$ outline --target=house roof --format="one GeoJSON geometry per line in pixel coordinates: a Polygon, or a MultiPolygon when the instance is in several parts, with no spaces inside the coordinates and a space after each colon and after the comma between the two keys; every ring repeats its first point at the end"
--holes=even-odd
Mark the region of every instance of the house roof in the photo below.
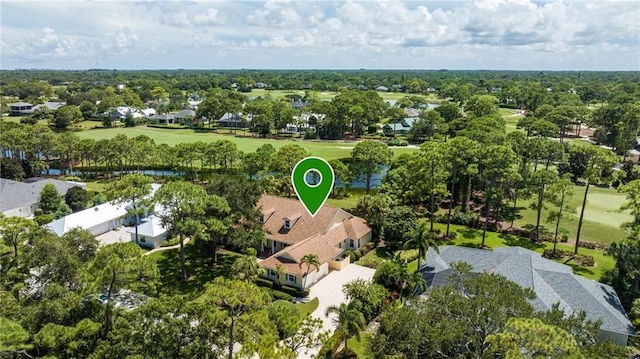
{"type": "Polygon", "coordinates": [[[55,110],[67,104],[64,102],[45,102],[44,104],[40,105],[36,105],[34,106],[34,110],[44,107],[45,107],[50,110],[55,110]]]}
{"type": "Polygon", "coordinates": [[[101,224],[117,218],[120,218],[126,215],[128,203],[116,204],[113,201],[86,209],[66,216],[58,219],[45,226],[57,234],[57,235],[62,236],[71,229],[79,227],[83,229],[89,229],[101,224]]]}
{"type": "Polygon", "coordinates": [[[341,209],[325,205],[316,213],[315,217],[311,217],[298,199],[280,197],[268,195],[263,195],[257,203],[258,208],[265,211],[275,209],[270,215],[265,214],[263,228],[267,238],[291,245],[307,239],[313,235],[325,233],[334,223],[341,222],[342,219],[352,217],[352,215],[341,209]],[[288,218],[292,220],[295,215],[299,215],[289,230],[284,228],[284,219],[288,218]]]}
{"type": "Polygon", "coordinates": [[[226,113],[221,117],[220,117],[219,121],[241,121],[241,118],[239,114],[230,113],[226,113]]]}
{"type": "Polygon", "coordinates": [[[407,117],[419,117],[419,116],[421,113],[421,111],[417,109],[409,107],[407,107],[403,109],[407,117]]]}
{"type": "MultiPolygon", "coordinates": [[[[168,231],[162,226],[160,218],[155,216],[151,216],[146,219],[140,224],[138,226],[138,234],[141,236],[152,237],[156,237],[162,235],[168,231]]],[[[135,233],[135,227],[126,231],[129,233],[135,233]]]]}
{"type": "Polygon", "coordinates": [[[449,263],[463,261],[469,263],[475,273],[492,273],[501,275],[525,288],[531,288],[538,297],[530,302],[536,310],[549,310],[556,302],[568,314],[581,311],[585,312],[588,320],[602,320],[602,330],[630,335],[635,333],[614,289],[610,286],[574,274],[571,267],[542,257],[540,254],[521,247],[504,247],[489,251],[480,249],[454,246],[441,246],[438,252],[429,249],[425,263],[420,269],[429,287],[447,285],[449,275],[453,272],[449,263]]]}
{"type": "Polygon", "coordinates": [[[341,209],[324,205],[315,217],[311,217],[298,200],[267,195],[263,195],[258,203],[264,216],[263,228],[267,238],[289,244],[288,246],[261,262],[262,266],[273,269],[280,264],[290,275],[305,276],[306,268],[300,266],[300,262],[303,256],[310,254],[317,254],[320,264],[324,263],[340,254],[345,249],[339,247],[339,243],[343,242],[351,238],[356,239],[361,238],[371,231],[364,219],[352,215],[341,209]],[[293,219],[297,218],[289,230],[284,229],[283,224],[285,218],[293,219]]]}
{"type": "Polygon", "coordinates": [[[11,103],[10,106],[18,107],[33,106],[33,104],[24,102],[17,102],[15,103],[11,103]]]}
{"type": "Polygon", "coordinates": [[[174,114],[176,118],[182,118],[190,116],[192,117],[196,116],[196,112],[194,110],[190,110],[187,109],[179,111],[178,112],[174,114]]]}
{"type": "Polygon", "coordinates": [[[0,210],[3,212],[16,208],[27,206],[38,202],[40,193],[43,187],[49,183],[53,184],[61,195],[65,195],[68,190],[74,186],[87,187],[84,183],[62,181],[54,179],[32,178],[22,182],[6,179],[0,179],[0,210]]]}

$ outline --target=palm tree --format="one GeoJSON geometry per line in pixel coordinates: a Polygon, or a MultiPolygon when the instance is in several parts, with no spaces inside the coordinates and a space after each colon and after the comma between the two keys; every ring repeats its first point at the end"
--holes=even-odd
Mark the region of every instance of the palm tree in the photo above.
{"type": "Polygon", "coordinates": [[[247,254],[235,260],[231,267],[232,272],[235,275],[236,279],[248,282],[255,282],[263,273],[264,269],[259,264],[255,255],[255,250],[251,251],[252,249],[251,247],[247,252],[247,254]]]}
{"type": "Polygon", "coordinates": [[[274,271],[275,272],[276,280],[276,284],[279,288],[281,285],[281,284],[280,280],[281,276],[285,274],[285,272],[286,272],[284,268],[281,264],[277,264],[274,271]]]}
{"type": "Polygon", "coordinates": [[[410,239],[405,243],[405,249],[418,249],[418,262],[417,271],[419,271],[422,259],[425,258],[428,251],[431,246],[438,252],[435,233],[430,231],[428,227],[426,222],[422,222],[420,226],[414,229],[411,233],[410,239]]]}
{"type": "Polygon", "coordinates": [[[356,300],[353,300],[348,303],[341,303],[340,306],[330,306],[326,308],[325,313],[327,317],[332,314],[336,314],[337,318],[332,319],[338,325],[336,330],[340,335],[344,344],[344,353],[348,353],[347,340],[354,336],[359,340],[360,338],[360,332],[365,329],[366,323],[364,316],[360,310],[360,302],[356,300]]]}
{"type": "Polygon", "coordinates": [[[303,281],[303,287],[306,288],[306,284],[308,273],[309,275],[310,267],[314,266],[317,270],[321,264],[317,255],[315,254],[307,254],[302,257],[299,265],[301,269],[303,264],[307,264],[307,268],[305,273],[305,277],[303,281]]]}

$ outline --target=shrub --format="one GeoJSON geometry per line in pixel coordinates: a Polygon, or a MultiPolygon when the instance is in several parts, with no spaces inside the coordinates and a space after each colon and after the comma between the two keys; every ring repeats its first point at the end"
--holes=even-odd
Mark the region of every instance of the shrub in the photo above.
{"type": "Polygon", "coordinates": [[[316,139],[317,137],[316,132],[309,129],[307,129],[304,134],[304,139],[316,139]]]}
{"type": "Polygon", "coordinates": [[[344,252],[345,255],[350,257],[350,262],[353,263],[359,260],[361,256],[361,254],[359,250],[348,250],[344,252]]]}
{"type": "MultiPolygon", "coordinates": [[[[452,212],[451,217],[451,224],[464,225],[464,226],[475,227],[478,221],[478,217],[475,213],[471,212],[466,213],[461,211],[460,207],[455,207],[452,212]]],[[[447,223],[447,214],[442,214],[440,215],[436,215],[435,218],[436,221],[442,223],[447,223]]]]}
{"type": "Polygon", "coordinates": [[[51,222],[55,219],[55,215],[53,214],[43,214],[45,215],[36,216],[34,219],[35,222],[39,224],[37,225],[42,225],[47,224],[51,222]]]}
{"type": "Polygon", "coordinates": [[[281,300],[290,302],[293,300],[293,296],[289,294],[278,290],[272,289],[269,292],[274,300],[281,300]]]}
{"type": "Polygon", "coordinates": [[[594,242],[584,241],[580,241],[578,244],[579,247],[584,248],[591,249],[604,250],[608,248],[609,247],[605,244],[598,243],[594,242]]]}
{"type": "Polygon", "coordinates": [[[400,253],[400,257],[408,262],[410,262],[416,260],[418,257],[418,250],[416,249],[412,249],[408,250],[405,250],[400,253]]]}
{"type": "Polygon", "coordinates": [[[379,268],[378,267],[381,263],[381,259],[380,259],[376,257],[364,257],[364,258],[360,260],[358,264],[369,268],[375,269],[379,268]]]}
{"type": "Polygon", "coordinates": [[[367,243],[359,249],[361,256],[362,257],[366,255],[368,253],[375,247],[375,243],[373,242],[369,242],[367,243]]]}
{"type": "Polygon", "coordinates": [[[160,244],[160,247],[169,247],[174,245],[179,244],[179,238],[176,237],[169,240],[166,240],[160,244]]]}
{"type": "Polygon", "coordinates": [[[394,138],[387,142],[388,147],[389,146],[408,146],[408,142],[400,139],[398,138],[394,138]]]}
{"type": "Polygon", "coordinates": [[[579,254],[574,255],[574,260],[578,265],[586,267],[592,267],[595,265],[595,261],[593,257],[594,256],[579,254]]]}
{"type": "Polygon", "coordinates": [[[264,278],[259,277],[256,281],[256,285],[261,286],[259,287],[271,288],[274,286],[274,282],[271,280],[264,278]]]}
{"type": "Polygon", "coordinates": [[[285,285],[281,287],[281,291],[294,297],[305,297],[309,295],[309,289],[300,289],[285,285]]]}
{"type": "Polygon", "coordinates": [[[555,256],[552,249],[545,249],[543,253],[543,257],[551,259],[572,258],[574,262],[578,265],[586,267],[592,267],[596,264],[593,256],[580,254],[573,254],[573,252],[568,250],[556,249],[555,256]]]}

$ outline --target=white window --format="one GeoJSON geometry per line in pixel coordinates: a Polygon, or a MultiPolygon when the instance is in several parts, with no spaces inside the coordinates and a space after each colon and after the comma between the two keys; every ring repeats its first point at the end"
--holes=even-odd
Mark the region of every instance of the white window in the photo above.
{"type": "Polygon", "coordinates": [[[291,227],[291,225],[290,220],[286,219],[284,221],[284,228],[286,229],[290,229],[291,227]]]}
{"type": "Polygon", "coordinates": [[[355,240],[353,239],[349,239],[349,246],[350,248],[354,248],[355,246],[355,240]]]}
{"type": "Polygon", "coordinates": [[[274,270],[270,269],[268,269],[268,276],[276,277],[274,276],[276,276],[276,272],[274,270]]]}
{"type": "Polygon", "coordinates": [[[144,242],[142,243],[146,242],[146,238],[144,236],[140,236],[142,237],[139,237],[140,242],[144,242]]]}
{"type": "Polygon", "coordinates": [[[264,223],[264,217],[262,214],[259,218],[259,222],[262,223],[264,223]]]}
{"type": "Polygon", "coordinates": [[[297,277],[293,275],[289,274],[286,275],[286,280],[293,283],[297,283],[297,277]]]}

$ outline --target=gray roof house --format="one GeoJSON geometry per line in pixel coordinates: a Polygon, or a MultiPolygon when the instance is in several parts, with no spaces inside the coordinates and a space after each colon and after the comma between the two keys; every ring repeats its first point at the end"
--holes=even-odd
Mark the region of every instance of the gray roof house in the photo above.
{"type": "Polygon", "coordinates": [[[218,126],[221,127],[225,127],[242,128],[245,126],[241,114],[226,113],[219,119],[218,120],[218,126]]]}
{"type": "Polygon", "coordinates": [[[628,337],[636,334],[613,287],[574,274],[571,267],[542,257],[540,254],[521,247],[505,247],[497,248],[492,251],[474,248],[451,246],[443,246],[439,248],[439,253],[431,249],[427,253],[425,262],[420,269],[427,286],[427,291],[432,287],[446,285],[453,270],[449,265],[454,262],[467,262],[473,267],[472,272],[479,273],[492,273],[501,275],[525,288],[531,288],[537,296],[531,303],[535,309],[540,311],[549,310],[556,302],[568,314],[584,311],[588,320],[601,320],[600,338],[610,339],[622,346],[626,346],[628,337]]]}
{"type": "Polygon", "coordinates": [[[7,216],[29,217],[33,216],[34,212],[38,207],[39,196],[42,189],[46,184],[52,183],[61,195],[65,195],[68,190],[74,186],[87,187],[84,183],[62,181],[54,179],[32,178],[22,182],[6,179],[0,179],[0,211],[7,216]]]}
{"type": "Polygon", "coordinates": [[[399,134],[408,134],[411,129],[415,123],[420,118],[414,117],[409,118],[405,118],[401,119],[398,123],[393,124],[393,123],[386,124],[383,128],[383,132],[387,134],[392,134],[390,133],[399,134]]]}

